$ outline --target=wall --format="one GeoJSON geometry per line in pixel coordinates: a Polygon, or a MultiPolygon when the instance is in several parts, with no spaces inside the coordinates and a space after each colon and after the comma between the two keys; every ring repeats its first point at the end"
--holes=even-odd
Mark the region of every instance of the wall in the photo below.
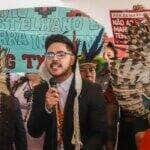
{"type": "Polygon", "coordinates": [[[21,7],[27,7],[46,6],[58,6],[76,8],[81,10],[85,12],[91,16],[94,19],[100,23],[104,26],[105,26],[106,32],[111,36],[112,34],[109,15],[109,10],[112,9],[131,9],[133,5],[138,4],[142,4],[146,8],[150,8],[150,1],[146,0],[31,0],[8,0],[0,0],[1,2],[0,9],[18,8],[21,7]]]}

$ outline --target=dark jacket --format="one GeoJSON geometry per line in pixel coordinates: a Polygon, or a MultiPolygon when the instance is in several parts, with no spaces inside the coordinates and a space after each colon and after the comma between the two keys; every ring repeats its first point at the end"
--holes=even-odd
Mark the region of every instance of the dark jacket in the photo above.
{"type": "MultiPolygon", "coordinates": [[[[83,149],[86,150],[101,150],[102,144],[106,137],[106,133],[107,127],[106,122],[106,114],[104,98],[101,94],[100,88],[99,85],[87,82],[88,81],[83,81],[83,85],[81,93],[79,97],[79,112],[80,122],[81,138],[83,145],[83,149]]],[[[48,114],[45,110],[45,95],[48,89],[48,85],[46,83],[42,83],[41,85],[35,88],[32,109],[27,125],[29,134],[34,137],[40,137],[44,131],[45,133],[44,150],[56,150],[57,145],[56,138],[57,133],[56,124],[56,113],[54,112],[50,114],[48,114]]],[[[71,143],[72,136],[73,132],[73,105],[76,92],[74,88],[74,79],[73,79],[69,92],[68,96],[64,110],[64,114],[63,135],[64,149],[67,150],[74,150],[74,146],[71,143]]]]}
{"type": "Polygon", "coordinates": [[[19,101],[15,98],[13,96],[9,96],[1,93],[1,101],[0,99],[1,104],[0,113],[1,111],[0,118],[0,150],[27,150],[27,144],[25,130],[23,123],[22,114],[20,108],[19,101]]]}

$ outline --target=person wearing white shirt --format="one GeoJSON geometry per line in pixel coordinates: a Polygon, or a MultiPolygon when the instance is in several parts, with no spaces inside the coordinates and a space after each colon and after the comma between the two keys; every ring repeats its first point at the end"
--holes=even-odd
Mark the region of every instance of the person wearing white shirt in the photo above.
{"type": "Polygon", "coordinates": [[[43,150],[81,150],[79,149],[88,150],[101,150],[104,141],[107,135],[107,124],[105,102],[103,95],[101,93],[100,88],[98,84],[87,82],[89,81],[82,80],[78,70],[78,66],[76,63],[76,57],[73,51],[74,47],[70,39],[69,39],[63,35],[57,34],[46,37],[45,46],[46,51],[45,56],[45,60],[42,65],[43,69],[43,75],[45,75],[42,80],[40,85],[35,88],[33,92],[33,101],[32,108],[27,125],[29,134],[34,137],[40,137],[45,131],[45,137],[44,141],[43,150]],[[52,88],[49,82],[50,77],[56,79],[56,86],[52,88]],[[57,139],[61,139],[60,141],[57,139]]]}

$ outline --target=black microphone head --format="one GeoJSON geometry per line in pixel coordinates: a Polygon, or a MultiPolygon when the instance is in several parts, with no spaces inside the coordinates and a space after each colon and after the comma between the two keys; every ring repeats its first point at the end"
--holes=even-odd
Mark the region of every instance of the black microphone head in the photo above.
{"type": "Polygon", "coordinates": [[[57,85],[56,79],[53,77],[49,79],[49,82],[50,86],[56,88],[56,83],[57,85]]]}

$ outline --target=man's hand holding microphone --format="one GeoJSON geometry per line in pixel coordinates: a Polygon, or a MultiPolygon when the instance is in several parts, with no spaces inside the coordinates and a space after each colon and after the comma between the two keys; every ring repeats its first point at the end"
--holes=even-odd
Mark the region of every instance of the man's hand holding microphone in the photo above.
{"type": "Polygon", "coordinates": [[[51,78],[49,81],[50,88],[48,90],[46,94],[46,99],[45,103],[46,109],[50,112],[52,112],[55,107],[56,107],[60,100],[60,98],[58,90],[56,85],[56,81],[55,78],[51,78]]]}

